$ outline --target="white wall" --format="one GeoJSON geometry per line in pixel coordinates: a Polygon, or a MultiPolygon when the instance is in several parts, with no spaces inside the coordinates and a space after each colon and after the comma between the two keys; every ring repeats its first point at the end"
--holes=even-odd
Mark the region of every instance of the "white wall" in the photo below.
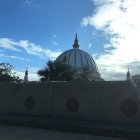
{"type": "Polygon", "coordinates": [[[22,85],[16,93],[14,99],[14,112],[17,113],[24,114],[28,114],[45,115],[50,115],[48,114],[49,112],[49,99],[50,101],[49,96],[49,87],[47,85],[35,84],[31,85],[33,84],[27,84],[29,85],[23,84],[25,85],[22,85]],[[32,109],[28,109],[26,105],[26,101],[28,98],[32,98],[34,101],[34,105],[32,109]]]}
{"type": "Polygon", "coordinates": [[[0,84],[0,112],[5,113],[13,112],[13,102],[14,98],[13,95],[16,89],[15,84],[0,84]]]}
{"type": "MultiPolygon", "coordinates": [[[[75,83],[34,83],[10,84],[0,84],[0,113],[8,113],[23,114],[42,115],[54,117],[71,118],[81,119],[106,122],[114,122],[135,123],[140,123],[140,96],[138,92],[133,87],[126,83],[113,82],[113,83],[109,82],[103,83],[105,82],[89,83],[80,83],[75,83]],[[122,112],[121,107],[122,103],[126,100],[133,100],[137,106],[136,114],[132,115],[126,115],[122,112]],[[70,111],[67,105],[69,99],[72,98],[78,100],[78,107],[76,111],[70,111]],[[27,108],[26,101],[30,96],[34,101],[34,105],[32,109],[27,108]]],[[[130,109],[131,111],[131,106],[130,109]]]]}
{"type": "Polygon", "coordinates": [[[52,110],[53,116],[57,117],[61,117],[76,118],[92,120],[95,119],[96,101],[96,88],[94,87],[89,87],[83,84],[82,86],[78,85],[71,86],[73,85],[65,86],[66,85],[59,87],[54,87],[53,90],[52,94],[53,94],[52,106],[52,110]],[[67,106],[68,101],[70,98],[74,98],[77,99],[79,104],[78,107],[77,111],[69,111],[69,110],[67,106]]]}

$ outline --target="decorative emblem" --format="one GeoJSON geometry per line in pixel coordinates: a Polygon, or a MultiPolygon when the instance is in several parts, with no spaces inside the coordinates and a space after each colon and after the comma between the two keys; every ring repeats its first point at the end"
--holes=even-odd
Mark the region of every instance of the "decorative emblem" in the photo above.
{"type": "Polygon", "coordinates": [[[35,104],[34,98],[33,97],[29,97],[25,100],[25,104],[26,108],[30,110],[33,109],[33,108],[35,104]]]}
{"type": "Polygon", "coordinates": [[[136,114],[137,110],[137,105],[133,100],[127,99],[128,100],[124,100],[121,105],[121,112],[127,116],[132,116],[136,114]]]}
{"type": "Polygon", "coordinates": [[[78,110],[79,105],[79,101],[75,98],[69,98],[66,104],[67,107],[69,111],[74,112],[78,110]]]}

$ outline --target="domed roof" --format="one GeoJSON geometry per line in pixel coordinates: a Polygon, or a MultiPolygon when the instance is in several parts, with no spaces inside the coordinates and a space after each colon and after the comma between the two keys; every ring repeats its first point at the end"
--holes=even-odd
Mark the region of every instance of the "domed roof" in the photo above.
{"type": "Polygon", "coordinates": [[[82,50],[74,48],[75,49],[71,49],[67,51],[66,51],[60,55],[58,57],[56,60],[56,62],[60,62],[69,64],[71,66],[75,69],[88,68],[89,70],[93,70],[98,71],[97,65],[96,64],[93,58],[86,52],[82,50]]]}
{"type": "Polygon", "coordinates": [[[74,42],[73,49],[71,49],[67,51],[64,52],[57,57],[56,62],[60,62],[70,64],[68,65],[72,66],[73,69],[76,70],[85,68],[91,71],[98,72],[98,69],[96,64],[94,60],[91,55],[84,51],[79,49],[78,38],[77,40],[77,35],[76,33],[76,37],[74,42]]]}

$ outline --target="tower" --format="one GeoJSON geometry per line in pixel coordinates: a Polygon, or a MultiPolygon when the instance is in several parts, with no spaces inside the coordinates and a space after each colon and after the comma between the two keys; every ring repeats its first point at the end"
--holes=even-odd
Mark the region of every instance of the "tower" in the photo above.
{"type": "Polygon", "coordinates": [[[28,67],[25,72],[24,78],[24,82],[28,82],[28,67]]]}
{"type": "Polygon", "coordinates": [[[129,81],[130,81],[131,77],[130,79],[130,75],[129,68],[128,68],[126,80],[129,81]]]}

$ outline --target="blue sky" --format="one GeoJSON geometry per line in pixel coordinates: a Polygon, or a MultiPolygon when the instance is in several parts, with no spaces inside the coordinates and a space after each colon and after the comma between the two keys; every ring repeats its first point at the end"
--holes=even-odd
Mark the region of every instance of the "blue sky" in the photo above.
{"type": "Polygon", "coordinates": [[[58,55],[66,50],[71,49],[77,31],[80,48],[81,49],[86,51],[92,55],[97,63],[100,73],[105,80],[118,80],[125,79],[128,66],[132,75],[139,74],[140,62],[139,48],[140,24],[138,17],[139,9],[138,5],[140,4],[139,0],[58,0],[0,0],[0,62],[8,62],[14,66],[17,73],[23,78],[25,69],[28,67],[29,71],[29,80],[37,80],[36,71],[43,67],[48,60],[54,60],[58,55]]]}

